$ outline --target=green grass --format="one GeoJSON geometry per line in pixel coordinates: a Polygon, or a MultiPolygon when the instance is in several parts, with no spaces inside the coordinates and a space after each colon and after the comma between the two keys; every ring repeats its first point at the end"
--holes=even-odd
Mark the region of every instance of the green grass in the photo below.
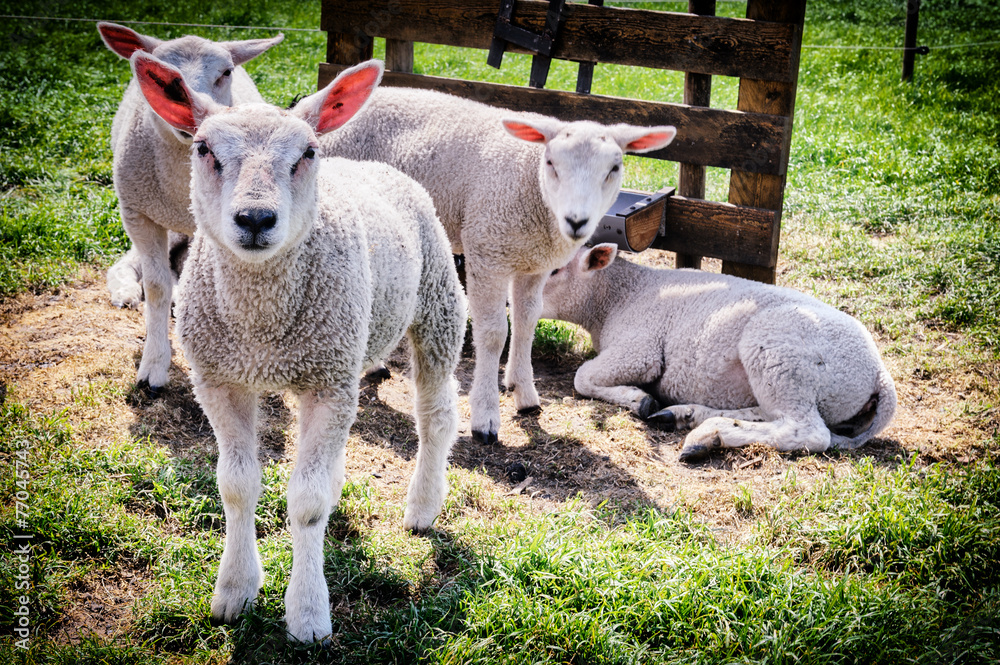
{"type": "MultiPolygon", "coordinates": [[[[283,520],[283,499],[272,487],[284,479],[266,472],[257,533],[267,577],[258,605],[236,627],[216,628],[208,623],[208,597],[221,546],[216,488],[203,471],[173,460],[148,439],[124,442],[105,450],[84,450],[63,418],[37,418],[15,403],[0,410],[5,468],[18,450],[27,450],[31,493],[33,620],[43,635],[57,624],[67,593],[89,570],[112,572],[126,565],[158,582],[136,605],[132,639],[56,647],[37,636],[27,656],[12,649],[10,637],[0,636],[1,662],[164,662],[185,654],[200,663],[230,655],[238,662],[393,663],[397,662],[482,663],[586,662],[591,663],[776,663],[993,662],[1000,657],[1000,587],[995,564],[1000,554],[1000,467],[988,460],[957,473],[946,466],[885,468],[862,462],[851,477],[827,479],[806,493],[789,477],[783,488],[787,496],[760,521],[756,541],[744,546],[722,545],[691,513],[603,506],[593,511],[574,501],[547,517],[516,509],[512,519],[470,524],[446,509],[440,531],[426,538],[364,527],[371,515],[393,520],[394,508],[379,502],[365,482],[351,481],[330,526],[326,549],[332,604],[350,609],[334,613],[335,648],[287,644],[281,622],[283,586],[291,565],[289,535],[277,525],[283,520]],[[86,494],[84,511],[74,498],[86,494]]],[[[16,565],[7,558],[0,568],[0,586],[13,589],[16,565]]],[[[0,528],[8,538],[16,530],[10,505],[0,510],[0,528]]],[[[452,477],[453,499],[476,479],[452,477]]],[[[0,603],[4,618],[13,616],[13,595],[4,594],[0,603]]],[[[12,476],[4,476],[4,493],[12,496],[12,476]]]]}
{"type": "MultiPolygon", "coordinates": [[[[776,504],[758,503],[750,485],[740,485],[729,500],[742,519],[754,524],[751,541],[729,545],[686,509],[671,513],[608,505],[594,511],[572,501],[550,516],[533,515],[514,499],[491,496],[479,472],[451,471],[451,491],[437,533],[421,539],[373,523],[399,524],[400,508],[386,502],[364,481],[352,480],[329,526],[326,555],[336,638],[331,648],[293,646],[284,639],[282,598],[291,563],[284,493],[288,464],[266,465],[257,531],[267,578],[257,606],[235,627],[214,627],[208,620],[212,584],[222,546],[222,509],[210,460],[180,460],[152,436],[116,441],[98,449],[85,444],[66,414],[33,412],[10,399],[0,407],[0,538],[9,544],[20,531],[14,500],[22,480],[30,490],[32,641],[26,654],[12,644],[19,561],[0,557],[0,663],[412,662],[459,663],[987,663],[1000,661],[1000,477],[997,434],[982,443],[983,459],[969,466],[855,463],[849,472],[803,490],[791,469],[776,504]],[[151,583],[133,609],[132,636],[64,644],[54,638],[62,616],[89,575],[112,576],[128,570],[151,583]],[[465,518],[466,505],[496,505],[495,520],[465,518]],[[20,451],[27,451],[29,480],[16,476],[20,451]]],[[[782,239],[782,282],[821,294],[889,339],[888,353],[904,354],[915,326],[963,333],[971,339],[967,359],[1000,355],[1000,60],[994,48],[934,52],[918,58],[915,81],[900,84],[898,52],[809,49],[803,52],[782,239]]],[[[102,47],[93,24],[4,20],[0,35],[0,298],[61,285],[84,265],[105,266],[127,247],[111,185],[110,122],[129,75],[127,64],[102,47]]],[[[146,0],[116,4],[73,1],[54,3],[0,3],[0,13],[304,27],[318,26],[319,3],[255,2],[226,5],[146,0]]],[[[810,1],[805,44],[897,45],[902,41],[902,3],[810,1]]],[[[286,41],[248,67],[266,99],[281,104],[313,88],[325,47],[322,33],[286,33],[286,41]]],[[[920,42],[934,45],[995,40],[1000,15],[990,2],[924,2],[920,42]]],[[[521,83],[527,79],[527,58],[507,55],[503,71],[485,67],[483,54],[422,45],[416,53],[419,72],[521,83]]],[[[681,75],[598,66],[593,89],[600,94],[681,101],[681,75]]],[[[651,189],[675,183],[677,165],[629,159],[627,185],[651,189]]],[[[538,351],[563,356],[581,349],[573,328],[545,325],[539,337],[538,351]]],[[[192,32],[219,40],[269,36],[263,31],[151,27],[142,30],[166,38],[192,32]]],[[[75,402],[92,406],[127,396],[111,387],[97,386],[74,394],[75,402]]],[[[720,78],[712,83],[716,105],[735,108],[736,81],[720,78]]],[[[550,87],[572,89],[576,66],[556,62],[550,87]]],[[[726,173],[709,170],[709,197],[726,200],[726,173]]],[[[742,4],[719,2],[719,12],[739,15],[742,4]]],[[[654,5],[680,11],[681,3],[654,5]]]]}

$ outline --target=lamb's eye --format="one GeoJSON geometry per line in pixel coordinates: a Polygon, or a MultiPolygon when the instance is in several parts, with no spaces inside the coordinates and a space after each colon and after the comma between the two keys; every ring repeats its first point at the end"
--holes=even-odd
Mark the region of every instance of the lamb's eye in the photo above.
{"type": "Polygon", "coordinates": [[[555,269],[550,273],[550,277],[553,276],[555,276],[558,272],[559,274],[560,269],[555,269]]]}
{"type": "Polygon", "coordinates": [[[315,156],[315,151],[313,147],[309,146],[303,153],[301,158],[292,166],[290,175],[294,177],[299,167],[303,160],[312,160],[315,156]]]}
{"type": "Polygon", "coordinates": [[[224,71],[222,75],[223,77],[227,77],[231,76],[232,72],[232,70],[230,69],[228,69],[224,71]]]}
{"type": "Polygon", "coordinates": [[[546,163],[549,167],[553,167],[552,161],[551,160],[547,160],[546,163]]]}
{"type": "Polygon", "coordinates": [[[620,169],[619,165],[615,164],[611,169],[611,173],[614,173],[619,171],[620,169]]]}
{"type": "Polygon", "coordinates": [[[211,152],[204,143],[200,143],[197,149],[197,152],[199,156],[203,157],[207,155],[211,152]]]}

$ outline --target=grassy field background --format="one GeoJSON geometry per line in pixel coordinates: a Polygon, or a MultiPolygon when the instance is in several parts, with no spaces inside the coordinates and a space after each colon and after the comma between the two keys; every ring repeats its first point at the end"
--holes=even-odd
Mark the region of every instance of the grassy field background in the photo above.
{"type": "MultiPolygon", "coordinates": [[[[988,663],[1000,661],[1000,413],[1000,45],[934,50],[918,59],[913,82],[899,82],[899,52],[818,47],[901,45],[903,2],[811,0],[808,7],[783,227],[778,283],[811,292],[857,317],[875,334],[899,381],[932,391],[963,391],[950,416],[963,425],[949,447],[928,457],[917,441],[901,440],[891,461],[859,455],[781,457],[781,482],[764,498],[747,482],[722,498],[740,537],[728,537],[698,505],[566,499],[541,510],[467,467],[450,471],[451,493],[437,531],[422,539],[399,532],[401,506],[368,476],[351,476],[329,530],[326,565],[335,629],[332,647],[299,647],[284,642],[281,601],[291,562],[283,490],[291,464],[268,463],[258,515],[258,535],[267,578],[259,603],[235,627],[210,626],[208,605],[222,544],[222,510],[211,466],[174,455],[159,431],[142,423],[93,445],[104,412],[125,408],[137,398],[126,374],[110,373],[74,385],[67,407],[35,407],[29,381],[8,366],[0,367],[0,540],[0,663],[302,662],[569,663],[988,663]],[[20,594],[29,593],[31,637],[26,651],[16,645],[20,594]],[[100,617],[115,595],[136,597],[115,620],[100,617]],[[24,532],[34,536],[26,573],[15,551],[24,532]],[[16,522],[18,491],[30,498],[26,528],[16,522]],[[798,477],[809,464],[828,470],[807,484],[798,477]]],[[[55,297],[87,271],[102,270],[127,247],[111,182],[110,124],[130,74],[126,64],[102,46],[93,23],[2,19],[0,33],[0,325],[9,326],[29,299],[55,297]]],[[[316,28],[319,2],[110,2],[0,2],[0,14],[316,28]]],[[[315,87],[317,64],[324,59],[325,34],[287,31],[285,41],[247,67],[267,100],[283,105],[315,87]]],[[[1000,11],[991,2],[924,1],[919,42],[936,47],[1000,40],[1000,11]]],[[[486,68],[484,53],[423,46],[416,53],[418,72],[524,83],[529,60],[508,55],[502,71],[486,68]]],[[[593,92],[680,102],[682,75],[598,66],[593,92]]],[[[676,165],[629,159],[626,185],[653,189],[676,182],[676,165]]],[[[564,363],[577,363],[587,344],[550,325],[538,344],[564,363]]],[[[270,36],[270,31],[137,26],[163,39],[192,33],[219,40],[270,36]]],[[[735,109],[736,81],[714,79],[713,104],[735,109]]],[[[573,89],[575,66],[556,64],[550,87],[573,89]]],[[[708,198],[726,200],[726,174],[711,170],[708,198]]],[[[719,2],[719,12],[740,16],[744,3],[719,2]]],[[[683,11],[685,3],[656,3],[642,7],[683,11]]]]}

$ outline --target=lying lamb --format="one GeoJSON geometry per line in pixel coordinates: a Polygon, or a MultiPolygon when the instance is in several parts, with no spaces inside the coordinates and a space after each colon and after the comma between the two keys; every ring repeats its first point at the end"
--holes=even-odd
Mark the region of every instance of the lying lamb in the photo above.
{"type": "Polygon", "coordinates": [[[667,146],[676,134],[674,127],[605,126],[590,122],[566,123],[540,115],[511,112],[438,92],[400,88],[380,88],[373,96],[372,103],[342,130],[321,139],[323,154],[378,161],[392,165],[427,187],[456,254],[464,254],[476,357],[473,383],[470,393],[471,427],[474,438],[495,444],[500,423],[498,382],[499,360],[507,335],[506,303],[511,290],[511,340],[505,380],[519,412],[537,410],[540,403],[534,386],[531,362],[531,347],[541,305],[541,290],[546,274],[563,265],[590,236],[615,198],[621,185],[623,152],[646,152],[667,146]]]}
{"type": "MultiPolygon", "coordinates": [[[[114,155],[113,176],[124,227],[134,246],[109,272],[108,281],[113,305],[138,307],[145,291],[146,340],[137,376],[138,384],[155,394],[166,383],[171,353],[168,336],[172,286],[171,267],[176,275],[181,263],[172,261],[181,242],[194,232],[195,222],[190,210],[190,133],[169,127],[150,108],[141,94],[137,80],[130,82],[113,121],[111,142],[114,155]]],[[[222,105],[264,102],[241,65],[282,41],[282,37],[218,43],[191,35],[165,42],[112,23],[98,23],[99,33],[109,49],[127,60],[136,52],[148,52],[184,73],[188,86],[222,105]]]]}
{"type": "Polygon", "coordinates": [[[544,288],[542,316],[578,323],[590,333],[597,357],[584,363],[575,374],[575,389],[584,395],[627,407],[641,418],[658,421],[669,427],[690,428],[679,459],[693,462],[718,447],[741,447],[757,441],[783,450],[804,449],[812,452],[860,446],[881,431],[893,417],[897,401],[894,384],[868,331],[857,320],[807,295],[791,290],[728,276],[689,270],[657,270],[615,259],[617,247],[603,244],[580,250],[566,266],[552,273],[544,288]],[[659,411],[657,402],[674,405],[659,411]],[[654,399],[639,386],[652,390],[654,399]]]}
{"type": "Polygon", "coordinates": [[[297,462],[288,486],[288,515],[293,541],[293,565],[285,600],[287,630],[295,640],[310,641],[330,636],[329,598],[323,570],[323,545],[328,515],[337,504],[345,481],[345,451],[349,428],[356,417],[360,371],[384,359],[406,333],[412,349],[419,450],[403,519],[403,527],[420,532],[430,527],[446,498],[446,459],[458,429],[456,369],[466,326],[466,303],[447,242],[428,194],[416,183],[387,165],[317,158],[317,135],[340,127],[363,105],[382,75],[382,64],[372,61],[344,71],[333,83],[286,112],[264,104],[226,108],[187,87],[180,71],[142,52],[133,56],[133,67],[151,107],[176,129],[193,135],[191,194],[197,227],[182,277],[177,329],[191,371],[195,394],[212,425],[219,445],[218,480],[226,515],[226,541],[212,603],[213,617],[231,622],[257,594],[263,575],[255,542],[254,509],[261,488],[255,429],[256,399],[262,390],[291,390],[298,396],[300,430],[297,462]]]}

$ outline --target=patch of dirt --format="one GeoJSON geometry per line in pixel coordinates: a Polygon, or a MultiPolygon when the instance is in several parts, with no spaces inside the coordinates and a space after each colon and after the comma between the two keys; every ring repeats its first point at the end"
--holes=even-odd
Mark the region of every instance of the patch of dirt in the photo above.
{"type": "MultiPolygon", "coordinates": [[[[459,367],[461,430],[451,458],[456,492],[476,488],[461,504],[460,513],[488,518],[503,502],[471,496],[503,497],[542,512],[556,509],[564,500],[578,496],[593,506],[604,502],[625,512],[642,506],[689,507],[725,541],[744,539],[753,518],[785,497],[790,482],[801,491],[825,475],[846,472],[850,460],[869,456],[877,464],[894,466],[917,455],[919,464],[942,461],[964,464],[984,455],[987,436],[1000,426],[995,401],[1000,372],[995,363],[970,362],[956,350],[962,341],[955,335],[924,329],[914,331],[909,353],[885,358],[898,386],[899,406],[895,421],[881,436],[858,450],[817,455],[781,454],[762,446],[725,451],[698,465],[681,464],[677,459],[683,436],[646,425],[617,407],[576,395],[572,379],[582,357],[535,358],[535,377],[543,408],[537,415],[517,415],[511,395],[501,394],[501,445],[485,446],[470,439],[468,397],[472,374],[471,352],[459,367]]],[[[215,451],[211,429],[192,395],[186,363],[175,339],[169,386],[161,397],[152,400],[133,389],[144,333],[141,312],[112,308],[102,275],[86,271],[78,282],[48,294],[19,296],[0,307],[0,384],[7,395],[42,413],[64,410],[83,444],[102,448],[116,441],[146,437],[181,457],[214,465],[215,451]]],[[[402,508],[417,449],[406,349],[400,348],[387,363],[392,377],[378,385],[363,385],[358,416],[348,445],[348,478],[366,478],[379,498],[402,508]]],[[[63,631],[113,631],[128,623],[127,603],[151,584],[95,574],[75,594],[63,631]]],[[[273,393],[262,398],[260,425],[262,463],[295,459],[295,399],[273,393]]],[[[667,260],[646,252],[642,262],[663,263],[667,260]]]]}
{"type": "Polygon", "coordinates": [[[132,609],[137,599],[143,597],[154,584],[147,569],[125,566],[110,570],[96,568],[69,585],[63,614],[54,632],[55,641],[60,644],[77,644],[87,637],[107,639],[131,635],[132,609]]]}

